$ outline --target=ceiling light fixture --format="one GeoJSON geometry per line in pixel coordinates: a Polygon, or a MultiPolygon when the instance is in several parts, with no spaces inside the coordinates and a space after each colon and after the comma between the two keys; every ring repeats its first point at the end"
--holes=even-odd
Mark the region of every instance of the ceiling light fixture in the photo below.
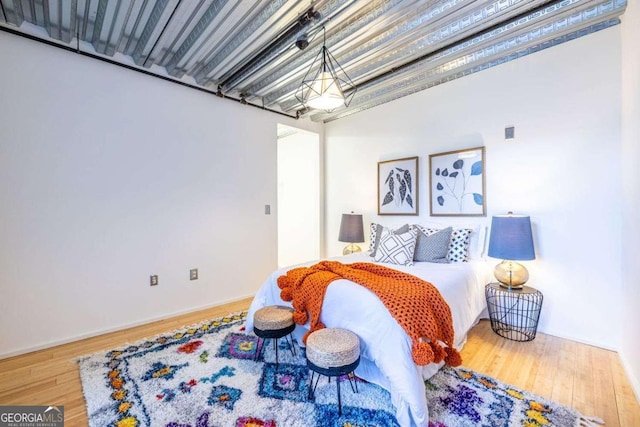
{"type": "Polygon", "coordinates": [[[313,61],[301,84],[295,95],[298,101],[310,108],[322,110],[329,112],[343,105],[347,108],[356,93],[356,88],[354,84],[330,52],[326,46],[325,31],[323,26],[323,44],[321,49],[313,61]]]}

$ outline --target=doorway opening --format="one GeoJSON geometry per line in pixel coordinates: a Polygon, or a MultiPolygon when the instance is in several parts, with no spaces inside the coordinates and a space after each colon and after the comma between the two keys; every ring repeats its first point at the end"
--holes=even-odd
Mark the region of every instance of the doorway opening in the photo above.
{"type": "Polygon", "coordinates": [[[278,238],[278,263],[279,267],[296,264],[320,258],[320,147],[319,134],[284,125],[278,123],[277,156],[277,216],[278,238]]]}

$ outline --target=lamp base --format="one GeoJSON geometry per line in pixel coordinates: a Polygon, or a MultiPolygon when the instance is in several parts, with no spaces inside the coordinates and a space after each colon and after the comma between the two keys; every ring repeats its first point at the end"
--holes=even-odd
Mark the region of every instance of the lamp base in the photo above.
{"type": "Polygon", "coordinates": [[[496,278],[500,283],[501,286],[510,289],[521,289],[528,280],[529,278],[529,274],[526,268],[522,264],[509,260],[505,260],[494,267],[494,274],[496,278]]]}
{"type": "Polygon", "coordinates": [[[362,250],[359,246],[353,243],[351,243],[345,247],[343,251],[343,255],[346,255],[354,253],[361,252],[362,250]]]}

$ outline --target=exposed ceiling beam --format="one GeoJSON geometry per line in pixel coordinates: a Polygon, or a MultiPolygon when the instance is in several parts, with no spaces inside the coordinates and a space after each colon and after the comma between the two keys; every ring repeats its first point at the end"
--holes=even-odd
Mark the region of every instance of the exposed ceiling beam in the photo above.
{"type": "Polygon", "coordinates": [[[223,88],[234,87],[238,80],[246,75],[250,69],[267,58],[271,58],[282,50],[284,46],[291,46],[296,40],[301,32],[313,22],[320,19],[320,14],[311,8],[310,8],[293,22],[288,28],[260,51],[246,61],[240,68],[233,72],[222,76],[220,84],[223,88]]]}
{"type": "Polygon", "coordinates": [[[0,27],[60,47],[157,77],[272,111],[289,113],[289,117],[303,115],[317,121],[333,120],[510,60],[618,23],[628,0],[252,0],[0,0],[0,27]],[[330,113],[304,110],[294,95],[322,44],[321,37],[315,37],[323,26],[326,30],[326,45],[359,90],[348,108],[340,108],[330,113]],[[300,51],[294,43],[305,34],[310,44],[300,51]],[[309,20],[309,11],[317,11],[322,16],[317,20],[309,20]]]}

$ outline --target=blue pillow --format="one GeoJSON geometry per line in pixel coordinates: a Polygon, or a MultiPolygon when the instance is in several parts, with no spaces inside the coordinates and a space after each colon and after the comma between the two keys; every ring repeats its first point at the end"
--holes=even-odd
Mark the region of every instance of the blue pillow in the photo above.
{"type": "Polygon", "coordinates": [[[450,242],[453,229],[449,227],[428,235],[419,227],[415,227],[418,231],[417,241],[414,254],[414,261],[430,262],[435,263],[449,263],[448,256],[450,242]]]}

